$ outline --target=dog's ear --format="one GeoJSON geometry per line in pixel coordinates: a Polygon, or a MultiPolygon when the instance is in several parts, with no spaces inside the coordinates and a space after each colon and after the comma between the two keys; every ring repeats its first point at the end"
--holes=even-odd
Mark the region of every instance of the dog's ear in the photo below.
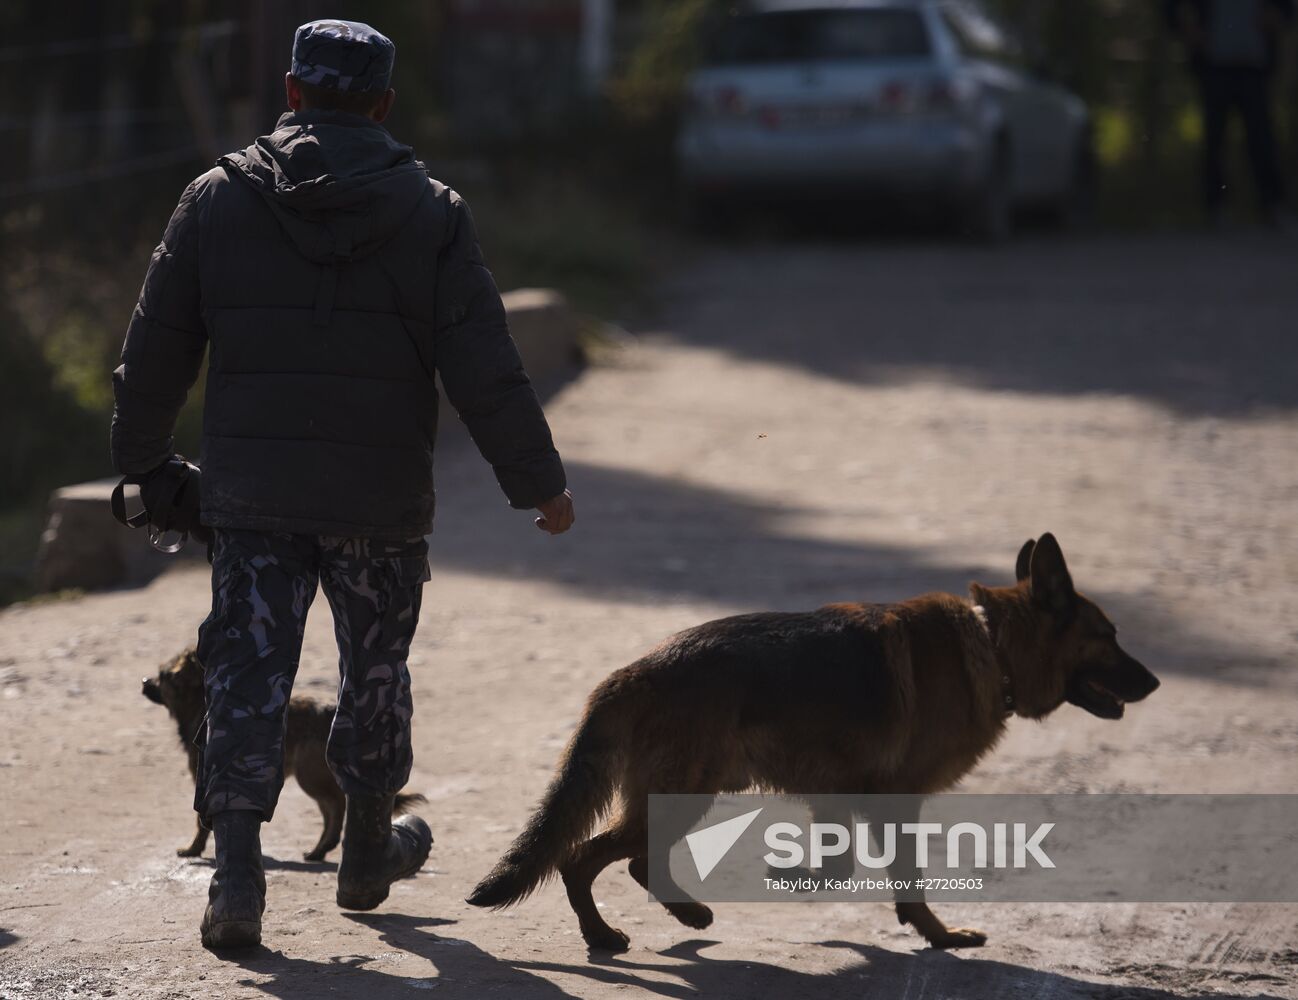
{"type": "Polygon", "coordinates": [[[1016,561],[1015,571],[1016,581],[1020,582],[1029,578],[1032,554],[1036,544],[1033,539],[1028,539],[1020,549],[1016,561]]]}
{"type": "Polygon", "coordinates": [[[174,676],[185,688],[202,688],[204,681],[204,672],[201,664],[194,649],[189,649],[180,655],[175,662],[174,676]]]}
{"type": "Polygon", "coordinates": [[[1057,614],[1065,614],[1073,608],[1076,600],[1076,593],[1059,544],[1052,534],[1046,533],[1041,536],[1033,546],[1029,561],[1030,565],[1029,573],[1033,597],[1044,607],[1057,614]]]}

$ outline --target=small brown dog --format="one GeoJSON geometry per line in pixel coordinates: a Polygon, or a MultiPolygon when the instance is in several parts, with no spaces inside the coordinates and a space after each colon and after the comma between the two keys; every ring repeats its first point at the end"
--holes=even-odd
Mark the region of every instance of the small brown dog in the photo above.
{"type": "MultiPolygon", "coordinates": [[[[302,789],[316,802],[324,821],[324,829],[315,847],[304,855],[306,861],[321,861],[340,841],[345,812],[346,800],[327,765],[326,746],[335,710],[334,704],[322,704],[308,697],[296,696],[290,699],[287,712],[284,760],[285,774],[294,776],[302,789]]],[[[202,666],[192,648],[162,666],[156,677],[143,679],[142,692],[149,700],[166,707],[177,726],[191,776],[196,778],[199,754],[195,740],[206,714],[202,666]]],[[[181,857],[201,856],[210,832],[199,823],[192,843],[176,852],[181,857]]],[[[418,794],[398,794],[395,799],[394,815],[401,814],[416,804],[426,802],[426,797],[418,794]]]]}

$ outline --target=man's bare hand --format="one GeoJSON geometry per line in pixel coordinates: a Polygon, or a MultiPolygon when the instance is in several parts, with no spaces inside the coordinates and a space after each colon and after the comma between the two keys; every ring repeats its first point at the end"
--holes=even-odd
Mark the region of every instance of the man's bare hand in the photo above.
{"type": "Polygon", "coordinates": [[[571,492],[565,489],[564,493],[542,503],[537,506],[540,516],[535,519],[535,524],[542,530],[552,535],[560,534],[568,530],[574,522],[575,516],[571,492]]]}

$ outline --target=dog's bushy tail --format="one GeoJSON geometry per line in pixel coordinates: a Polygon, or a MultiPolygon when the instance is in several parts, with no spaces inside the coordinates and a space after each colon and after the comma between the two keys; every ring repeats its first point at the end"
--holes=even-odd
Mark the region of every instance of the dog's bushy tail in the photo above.
{"type": "Polygon", "coordinates": [[[570,742],[536,813],[502,858],[465,900],[475,906],[503,908],[521,901],[556,873],[575,845],[587,837],[599,816],[607,809],[617,783],[621,752],[615,737],[617,727],[607,724],[608,706],[597,705],[598,691],[570,742]]]}
{"type": "Polygon", "coordinates": [[[392,815],[396,816],[403,815],[410,812],[414,806],[427,803],[427,798],[423,794],[413,793],[400,793],[395,796],[392,815]]]}

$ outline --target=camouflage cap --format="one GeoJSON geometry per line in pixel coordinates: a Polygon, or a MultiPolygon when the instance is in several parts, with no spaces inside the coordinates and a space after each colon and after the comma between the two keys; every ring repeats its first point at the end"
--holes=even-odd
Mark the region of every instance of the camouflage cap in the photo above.
{"type": "Polygon", "coordinates": [[[292,53],[291,74],[304,83],[350,92],[361,92],[388,89],[395,56],[395,47],[391,40],[370,26],[359,22],[325,18],[302,25],[296,31],[292,53]]]}

